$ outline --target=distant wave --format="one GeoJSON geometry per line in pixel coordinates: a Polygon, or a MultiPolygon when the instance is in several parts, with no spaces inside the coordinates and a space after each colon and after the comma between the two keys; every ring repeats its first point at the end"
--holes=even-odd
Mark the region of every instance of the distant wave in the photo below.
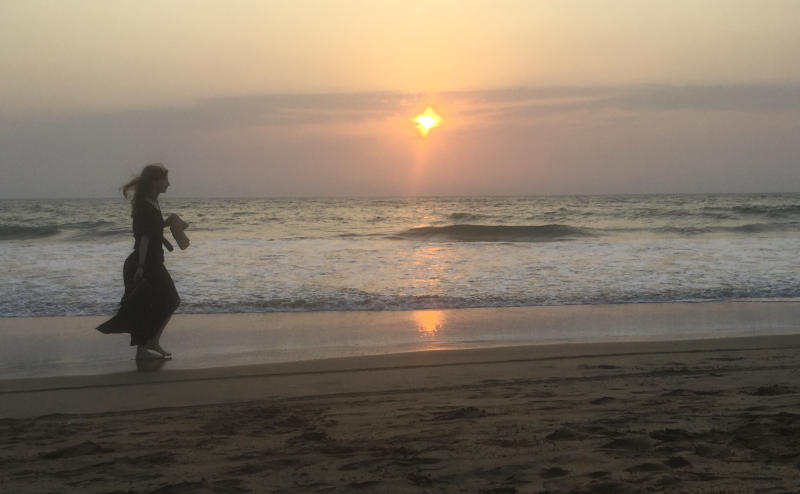
{"type": "Polygon", "coordinates": [[[55,235],[62,231],[58,228],[53,226],[33,226],[11,225],[0,225],[0,240],[23,240],[43,238],[55,235]]]}
{"type": "Polygon", "coordinates": [[[476,221],[485,219],[487,216],[479,214],[462,212],[457,212],[449,215],[448,214],[448,218],[452,221],[476,221]]]}
{"type": "Polygon", "coordinates": [[[765,215],[769,217],[782,217],[800,214],[800,205],[792,204],[786,205],[764,206],[754,205],[736,206],[732,207],[732,210],[743,215],[765,215]]]}
{"type": "Polygon", "coordinates": [[[41,225],[37,226],[19,225],[0,225],[0,241],[21,240],[32,240],[53,237],[57,235],[63,235],[69,240],[88,240],[96,238],[103,238],[111,236],[129,234],[130,228],[115,228],[112,223],[104,222],[86,222],[84,223],[68,224],[56,226],[54,225],[41,225]]]}
{"type": "Polygon", "coordinates": [[[786,223],[769,224],[757,223],[755,224],[749,224],[732,227],[720,227],[719,230],[724,231],[728,231],[738,233],[757,233],[778,232],[796,230],[798,225],[784,224],[786,223]]]}
{"type": "Polygon", "coordinates": [[[650,228],[583,228],[559,224],[531,226],[481,225],[466,224],[443,226],[432,226],[413,228],[389,237],[394,239],[457,242],[548,242],[626,233],[634,233],[686,237],[721,234],[752,235],[776,232],[785,232],[800,231],[800,225],[792,223],[751,223],[742,225],[726,226],[666,226],[650,228]]]}
{"type": "Polygon", "coordinates": [[[774,232],[785,232],[798,230],[798,225],[783,223],[754,223],[734,226],[685,227],[662,227],[651,230],[657,233],[668,234],[675,234],[687,236],[691,236],[709,234],[732,233],[737,234],[760,234],[774,232]]]}
{"type": "Polygon", "coordinates": [[[392,237],[402,239],[413,240],[472,242],[542,242],[564,240],[591,235],[587,230],[566,225],[554,224],[535,226],[510,226],[461,224],[439,227],[420,227],[407,230],[392,237]]]}

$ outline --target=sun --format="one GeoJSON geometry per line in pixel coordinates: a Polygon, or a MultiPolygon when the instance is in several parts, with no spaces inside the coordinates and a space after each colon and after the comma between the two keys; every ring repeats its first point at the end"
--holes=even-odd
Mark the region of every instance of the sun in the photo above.
{"type": "Polygon", "coordinates": [[[432,128],[437,127],[441,124],[442,119],[431,107],[427,107],[423,113],[411,120],[416,123],[417,128],[423,137],[426,137],[432,128]]]}

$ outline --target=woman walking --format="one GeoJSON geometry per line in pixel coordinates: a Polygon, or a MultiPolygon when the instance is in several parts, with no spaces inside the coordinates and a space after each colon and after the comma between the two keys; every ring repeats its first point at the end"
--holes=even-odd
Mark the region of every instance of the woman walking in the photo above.
{"type": "Polygon", "coordinates": [[[132,189],[134,194],[131,199],[134,243],[133,251],[126,259],[123,268],[123,276],[125,291],[117,315],[96,328],[103,333],[131,333],[131,345],[137,345],[136,360],[168,357],[172,355],[160,345],[160,338],[172,314],[179,304],[180,300],[171,277],[164,265],[163,244],[171,251],[173,246],[163,237],[163,229],[173,223],[183,222],[175,215],[170,215],[165,222],[157,198],[169,188],[168,171],[160,162],[145,166],[140,175],[121,187],[124,198],[128,198],[132,189]]]}

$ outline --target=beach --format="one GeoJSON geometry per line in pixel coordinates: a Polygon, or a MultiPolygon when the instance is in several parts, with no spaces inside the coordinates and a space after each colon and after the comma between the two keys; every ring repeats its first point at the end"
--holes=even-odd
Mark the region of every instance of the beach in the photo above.
{"type": "Polygon", "coordinates": [[[800,368],[800,335],[763,335],[751,337],[526,345],[422,351],[252,365],[86,375],[3,380],[0,384],[0,484],[5,492],[131,492],[182,493],[311,492],[566,492],[583,493],[671,492],[796,492],[800,487],[800,435],[797,379],[800,368]]]}
{"type": "Polygon", "coordinates": [[[0,107],[0,494],[474,493],[479,494],[800,493],[800,63],[800,1],[615,2],[473,1],[109,1],[1,2],[0,107]]]}

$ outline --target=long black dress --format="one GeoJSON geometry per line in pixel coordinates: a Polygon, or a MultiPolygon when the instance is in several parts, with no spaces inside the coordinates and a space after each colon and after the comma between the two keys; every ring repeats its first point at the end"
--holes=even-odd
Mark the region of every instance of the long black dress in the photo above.
{"type": "Polygon", "coordinates": [[[125,289],[118,312],[114,317],[97,327],[101,333],[131,333],[131,345],[143,345],[152,338],[179,305],[180,299],[172,279],[164,264],[163,244],[170,245],[163,237],[164,221],[160,211],[150,202],[143,200],[135,204],[133,218],[134,250],[126,259],[123,268],[123,278],[125,289]],[[144,234],[149,238],[144,268],[144,280],[138,283],[134,282],[134,276],[138,266],[140,241],[144,234]]]}

